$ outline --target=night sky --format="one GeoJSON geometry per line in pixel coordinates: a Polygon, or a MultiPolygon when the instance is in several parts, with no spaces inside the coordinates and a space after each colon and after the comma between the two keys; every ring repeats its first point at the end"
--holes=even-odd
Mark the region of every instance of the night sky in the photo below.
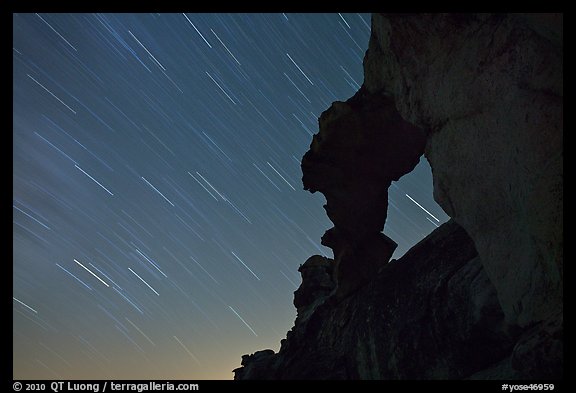
{"type": "MultiPolygon", "coordinates": [[[[232,379],[232,369],[240,366],[241,355],[267,348],[276,349],[294,322],[293,292],[301,282],[297,267],[313,254],[332,256],[331,250],[319,245],[323,232],[332,226],[322,207],[324,196],[302,191],[300,161],[317,129],[317,118],[333,101],[349,99],[363,82],[362,61],[370,33],[370,14],[13,14],[13,379],[232,379]]],[[[433,200],[430,168],[424,158],[415,170],[390,187],[390,206],[385,232],[398,243],[396,258],[448,218],[433,200]]]]}

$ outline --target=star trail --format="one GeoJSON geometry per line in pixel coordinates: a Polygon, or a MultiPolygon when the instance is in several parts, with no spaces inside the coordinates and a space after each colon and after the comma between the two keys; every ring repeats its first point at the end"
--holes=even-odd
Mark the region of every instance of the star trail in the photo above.
{"type": "MultiPolygon", "coordinates": [[[[311,254],[333,255],[319,243],[323,232],[332,226],[325,214],[322,195],[302,191],[300,159],[308,149],[320,115],[334,101],[350,98],[363,82],[362,61],[370,34],[370,14],[30,14],[13,14],[13,379],[231,379],[242,355],[267,347],[276,350],[296,317],[291,295],[301,280],[297,269],[311,254]]],[[[432,177],[424,158],[415,170],[390,187],[390,203],[385,232],[398,243],[396,258],[448,218],[432,198],[432,177]]]]}

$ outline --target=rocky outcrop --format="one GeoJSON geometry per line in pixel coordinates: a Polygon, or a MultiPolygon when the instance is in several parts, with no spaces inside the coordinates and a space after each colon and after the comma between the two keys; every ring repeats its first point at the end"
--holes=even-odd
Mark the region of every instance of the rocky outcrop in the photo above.
{"type": "Polygon", "coordinates": [[[302,161],[304,189],[326,195],[326,211],[335,227],[326,232],[321,242],[334,250],[334,260],[315,256],[302,265],[303,283],[294,296],[299,316],[277,353],[242,358],[244,367],[236,370],[236,379],[435,379],[439,378],[502,379],[562,378],[563,357],[563,137],[562,15],[486,14],[375,14],[372,19],[372,34],[364,62],[365,80],[360,91],[346,102],[336,102],[319,119],[320,130],[302,161]],[[386,216],[389,183],[412,170],[423,152],[431,165],[435,199],[452,218],[397,261],[388,263],[396,244],[382,233],[386,216]]]}
{"type": "Polygon", "coordinates": [[[428,131],[426,155],[433,172],[435,198],[449,216],[465,228],[474,241],[488,275],[495,286],[508,321],[525,327],[559,313],[562,305],[563,248],[562,203],[563,176],[562,15],[383,15],[375,14],[369,49],[365,58],[365,86],[369,92],[385,91],[394,97],[396,106],[404,119],[428,131]]]}
{"type": "Polygon", "coordinates": [[[336,295],[340,297],[346,296],[372,279],[375,272],[383,263],[387,263],[398,245],[382,233],[386,219],[388,202],[388,189],[392,181],[411,171],[416,165],[424,150],[425,138],[423,131],[403,120],[397,111],[392,100],[380,92],[372,94],[363,88],[345,102],[336,102],[319,117],[319,132],[314,136],[310,149],[302,159],[303,184],[305,189],[313,192],[320,191],[326,198],[325,209],[334,226],[325,233],[321,243],[334,251],[334,277],[337,287],[336,295]]]}
{"type": "Polygon", "coordinates": [[[316,255],[311,257],[302,265],[298,269],[302,276],[302,283],[298,289],[294,292],[294,304],[297,310],[297,315],[301,318],[310,314],[316,307],[322,301],[331,294],[335,287],[335,283],[333,278],[334,260],[324,257],[316,255]]]}
{"type": "MultiPolygon", "coordinates": [[[[322,292],[311,310],[302,306],[300,295],[296,295],[294,303],[298,308],[298,316],[294,327],[283,341],[279,354],[267,352],[265,363],[259,353],[243,358],[244,367],[236,370],[236,379],[433,379],[466,378],[507,358],[515,342],[515,332],[508,329],[494,289],[483,270],[472,241],[460,226],[452,221],[443,225],[415,246],[399,260],[381,266],[371,282],[357,290],[354,294],[338,301],[322,292]]],[[[303,282],[296,294],[327,288],[326,270],[319,264],[330,263],[326,258],[316,256],[310,258],[301,268],[303,282]],[[317,265],[306,267],[312,261],[317,265]],[[312,268],[317,272],[310,274],[312,268]]]]}

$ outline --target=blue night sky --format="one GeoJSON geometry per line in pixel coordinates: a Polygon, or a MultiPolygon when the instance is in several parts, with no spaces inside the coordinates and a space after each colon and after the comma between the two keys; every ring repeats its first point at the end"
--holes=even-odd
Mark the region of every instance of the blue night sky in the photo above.
{"type": "MultiPolygon", "coordinates": [[[[370,34],[370,14],[32,14],[13,14],[13,379],[231,379],[242,355],[266,348],[277,349],[296,318],[291,295],[301,282],[297,267],[313,254],[332,256],[331,250],[320,245],[320,237],[331,225],[322,208],[323,196],[302,191],[300,161],[317,129],[317,117],[335,101],[350,98],[363,82],[362,61],[370,34]]],[[[390,206],[385,232],[399,244],[396,258],[448,218],[433,200],[430,168],[423,158],[416,170],[390,187],[390,206]]]]}

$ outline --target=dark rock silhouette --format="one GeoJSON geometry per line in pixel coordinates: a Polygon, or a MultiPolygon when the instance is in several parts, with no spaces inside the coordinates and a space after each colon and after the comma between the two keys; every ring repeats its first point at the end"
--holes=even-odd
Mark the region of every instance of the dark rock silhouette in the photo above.
{"type": "MultiPolygon", "coordinates": [[[[415,246],[401,259],[382,266],[370,282],[357,290],[354,294],[336,302],[324,292],[320,294],[312,309],[299,308],[295,326],[289,333],[278,354],[267,352],[265,362],[259,352],[242,360],[245,367],[236,370],[236,379],[401,379],[464,378],[508,357],[514,345],[515,332],[509,331],[504,321],[504,315],[498,303],[495,291],[482,268],[472,241],[460,226],[451,221],[443,225],[415,246]]],[[[318,276],[325,277],[325,270],[318,275],[307,274],[309,267],[302,270],[303,281],[298,293],[304,288],[318,288],[318,276]]],[[[324,264],[326,258],[315,256],[308,261],[316,259],[324,264]]],[[[325,266],[316,266],[320,270],[325,266]]]]}
{"type": "Polygon", "coordinates": [[[372,34],[364,62],[365,79],[362,88],[346,102],[335,102],[319,119],[320,128],[302,162],[304,189],[325,194],[327,215],[335,225],[322,236],[322,243],[334,250],[334,261],[314,255],[300,269],[303,280],[293,299],[299,315],[277,354],[269,350],[242,357],[242,367],[235,370],[235,379],[553,379],[563,376],[563,139],[562,14],[417,14],[374,14],[372,20],[372,34]],[[387,213],[387,191],[392,181],[411,171],[424,153],[433,171],[434,198],[452,218],[396,261],[388,262],[397,244],[382,233],[387,213]]]}
{"type": "Polygon", "coordinates": [[[424,151],[425,137],[424,132],[404,121],[396,110],[391,99],[380,93],[370,94],[363,88],[346,102],[334,102],[330,108],[321,114],[319,121],[320,131],[314,136],[310,149],[302,159],[303,184],[305,189],[313,192],[320,191],[326,198],[325,211],[335,226],[324,234],[321,244],[333,249],[335,262],[334,276],[337,287],[336,295],[340,297],[346,296],[370,280],[381,265],[388,262],[398,244],[382,233],[386,219],[388,202],[388,189],[392,182],[413,169],[424,151]]]}
{"type": "Polygon", "coordinates": [[[324,257],[316,255],[311,257],[298,269],[301,273],[302,277],[302,283],[298,289],[294,292],[294,304],[297,309],[298,316],[306,314],[308,310],[313,310],[318,302],[331,294],[335,286],[333,276],[334,260],[324,257]]]}
{"type": "Polygon", "coordinates": [[[276,359],[274,355],[274,351],[268,349],[269,350],[258,351],[251,355],[243,355],[241,363],[242,367],[233,370],[235,373],[235,379],[269,379],[270,369],[273,363],[276,359]]]}

